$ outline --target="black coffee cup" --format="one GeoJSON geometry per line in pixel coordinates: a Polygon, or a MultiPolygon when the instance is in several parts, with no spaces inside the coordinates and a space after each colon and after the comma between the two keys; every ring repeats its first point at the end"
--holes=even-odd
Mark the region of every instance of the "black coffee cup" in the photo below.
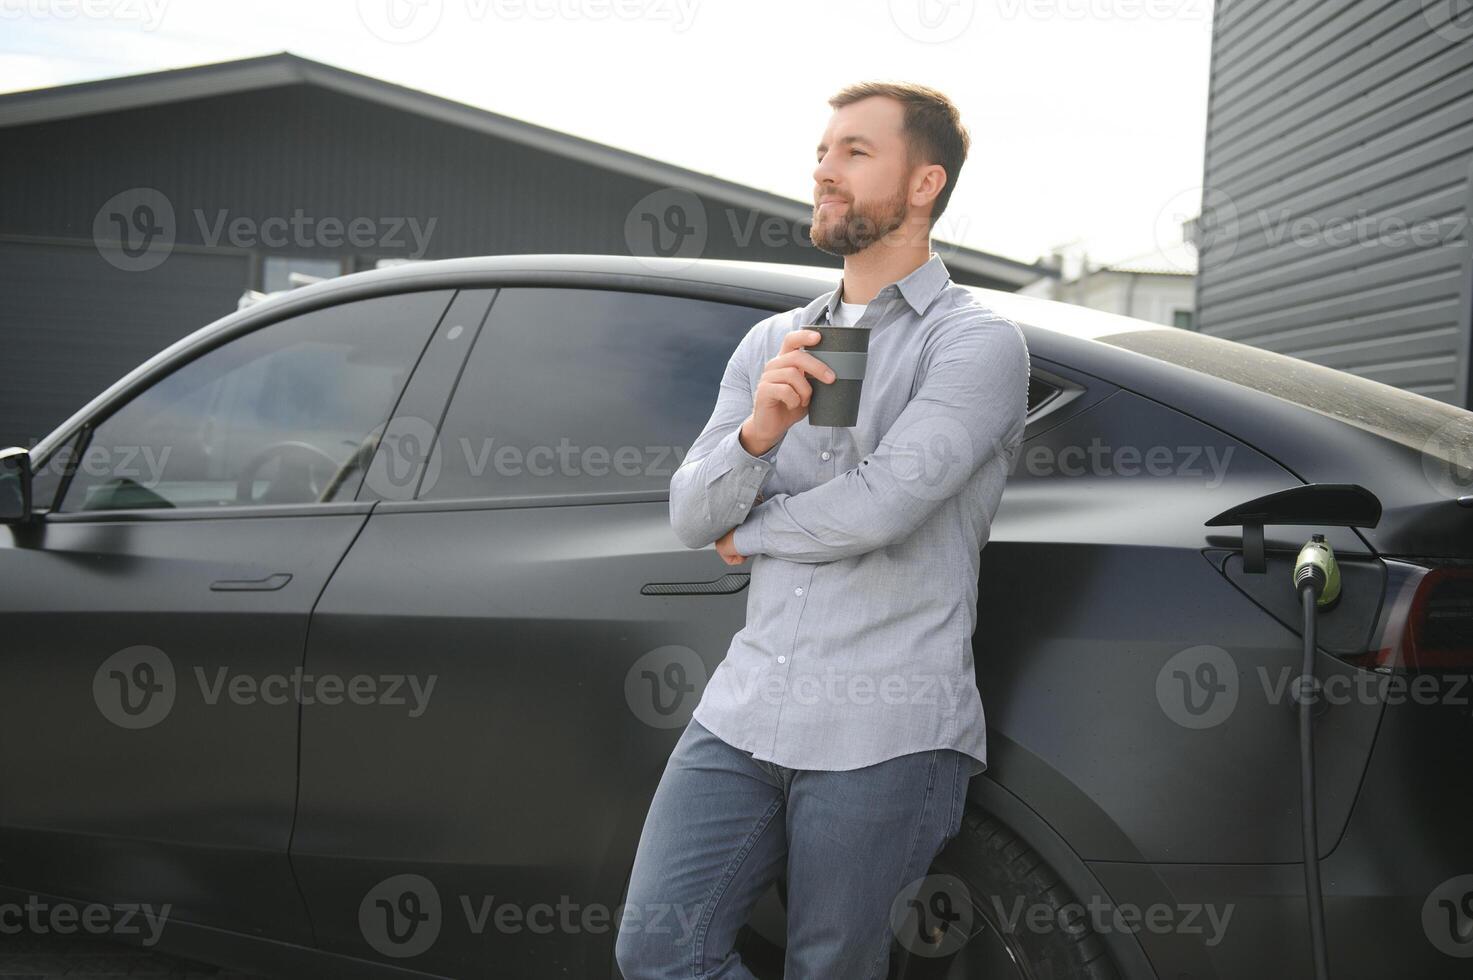
{"type": "Polygon", "coordinates": [[[812,388],[807,417],[811,425],[850,427],[857,423],[871,329],[825,325],[812,325],[806,328],[818,331],[822,337],[819,342],[804,349],[828,365],[835,373],[835,381],[827,383],[814,378],[810,383],[812,388]]]}

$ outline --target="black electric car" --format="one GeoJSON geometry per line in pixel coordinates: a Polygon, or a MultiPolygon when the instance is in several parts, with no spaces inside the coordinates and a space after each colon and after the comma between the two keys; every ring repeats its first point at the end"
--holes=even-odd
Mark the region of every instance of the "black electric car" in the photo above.
{"type": "MultiPolygon", "coordinates": [[[[731,261],[565,255],[458,258],[353,275],[276,296],[200,329],[131,371],[38,444],[0,459],[0,900],[167,909],[160,948],[270,975],[314,977],[617,977],[613,948],[625,887],[650,796],[705,681],[744,622],[747,571],[679,543],[669,526],[668,479],[709,416],[728,357],[754,323],[833,289],[838,271],[731,261]]],[[[1318,834],[1331,963],[1338,978],[1463,977],[1473,955],[1473,787],[1468,675],[1473,664],[1473,413],[1390,386],[1227,340],[1014,294],[976,289],[979,301],[1024,327],[1032,366],[1027,433],[982,557],[973,650],[989,726],[989,769],[972,781],[965,827],[936,860],[916,938],[897,927],[893,973],[911,977],[1231,978],[1308,976],[1295,698],[1302,629],[1291,566],[1302,543],[1321,532],[1338,557],[1343,594],[1319,616],[1317,674],[1325,693],[1315,727],[1318,834]],[[1278,490],[1357,483],[1382,505],[1374,528],[1269,523],[1258,572],[1255,536],[1213,517],[1278,490]]],[[[742,946],[759,971],[781,964],[785,895],[780,881],[753,912],[742,946]]]]}

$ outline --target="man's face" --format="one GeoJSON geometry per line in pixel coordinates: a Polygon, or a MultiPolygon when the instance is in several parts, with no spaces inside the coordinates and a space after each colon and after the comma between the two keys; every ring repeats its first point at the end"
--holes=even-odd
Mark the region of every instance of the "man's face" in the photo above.
{"type": "Polygon", "coordinates": [[[891,97],[873,96],[835,110],[816,151],[813,223],[809,236],[820,250],[840,256],[856,254],[910,220],[909,185],[912,169],[907,158],[907,144],[903,134],[903,106],[891,97]]]}

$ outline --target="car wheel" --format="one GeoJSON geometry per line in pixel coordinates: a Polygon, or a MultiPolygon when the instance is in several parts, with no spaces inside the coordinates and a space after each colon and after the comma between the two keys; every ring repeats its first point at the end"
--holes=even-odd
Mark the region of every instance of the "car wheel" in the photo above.
{"type": "Polygon", "coordinates": [[[1085,907],[1042,857],[995,817],[969,807],[957,836],[940,851],[925,879],[897,901],[891,920],[897,939],[892,950],[891,978],[904,980],[1119,980],[1119,973],[1098,933],[1092,927],[1085,907]]]}

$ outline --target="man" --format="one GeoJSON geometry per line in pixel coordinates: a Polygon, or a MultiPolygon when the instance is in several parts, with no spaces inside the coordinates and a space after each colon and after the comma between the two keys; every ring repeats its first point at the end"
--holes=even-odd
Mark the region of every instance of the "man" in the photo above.
{"type": "Polygon", "coordinates": [[[626,980],[753,977],[732,947],[756,900],[785,874],[788,920],[785,977],[861,980],[885,976],[892,939],[892,908],[961,827],[967,782],[986,767],[985,725],[971,652],[980,557],[1024,428],[1029,367],[1022,331],[953,282],[929,242],[970,146],[956,108],[941,92],[915,84],[863,83],[840,91],[817,151],[811,240],[845,260],[840,288],[807,306],[760,321],[744,338],[726,368],[714,413],[670,482],[671,525],[686,546],[715,548],[728,564],[752,563],[745,628],[737,633],[669,758],[641,835],[615,953],[626,980]],[[813,426],[805,419],[813,386],[835,380],[828,366],[806,350],[830,323],[871,329],[858,422],[854,427],[813,426]]]}

